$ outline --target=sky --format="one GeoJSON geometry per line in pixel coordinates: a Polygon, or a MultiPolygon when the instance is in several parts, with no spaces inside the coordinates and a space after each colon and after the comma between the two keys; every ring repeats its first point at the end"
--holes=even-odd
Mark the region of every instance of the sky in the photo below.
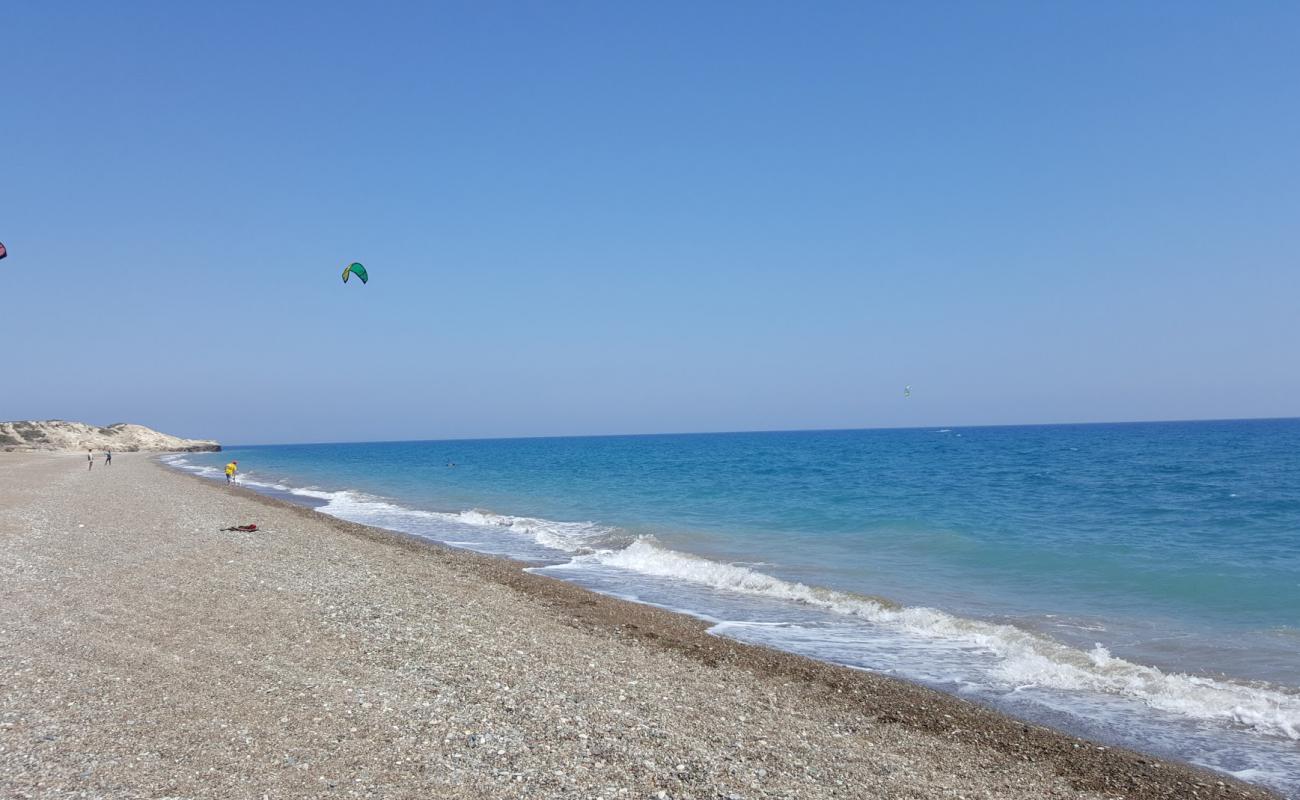
{"type": "Polygon", "coordinates": [[[0,263],[0,420],[62,418],[102,424],[133,421],[172,433],[238,443],[1298,416],[1300,403],[1300,5],[1292,3],[474,2],[456,3],[17,3],[5,7],[0,55],[0,238],[11,254],[0,263]],[[371,283],[340,282],[349,261],[365,263],[371,283]]]}

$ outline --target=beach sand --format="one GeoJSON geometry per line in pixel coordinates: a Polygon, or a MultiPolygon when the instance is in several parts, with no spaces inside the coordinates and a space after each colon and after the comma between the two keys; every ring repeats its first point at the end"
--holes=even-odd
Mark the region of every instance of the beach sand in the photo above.
{"type": "Polygon", "coordinates": [[[516,563],[438,547],[171,471],[145,455],[120,455],[88,472],[79,456],[13,453],[0,455],[0,797],[243,797],[924,798],[1215,798],[1272,796],[1222,776],[1065,736],[908,683],[712,637],[694,619],[597,595],[568,584],[524,573],[516,563]],[[258,533],[219,532],[219,528],[253,522],[258,533]]]}

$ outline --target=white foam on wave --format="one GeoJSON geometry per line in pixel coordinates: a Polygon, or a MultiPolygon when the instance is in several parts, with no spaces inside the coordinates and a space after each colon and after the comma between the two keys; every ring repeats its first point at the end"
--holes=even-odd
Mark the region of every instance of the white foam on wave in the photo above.
{"type": "MultiPolygon", "coordinates": [[[[162,462],[206,478],[217,479],[224,479],[224,469],[216,467],[192,463],[184,457],[175,455],[169,455],[161,457],[162,462]]],[[[252,487],[272,489],[283,492],[291,492],[291,487],[281,484],[257,479],[254,473],[239,473],[236,479],[239,484],[252,487]]]]}
{"type": "Polygon", "coordinates": [[[254,477],[250,474],[246,474],[237,476],[237,482],[242,485],[271,489],[281,492],[288,492],[292,493],[293,489],[286,485],[274,482],[268,482],[254,477]]]}
{"type": "Polygon", "coordinates": [[[962,646],[993,655],[997,661],[991,678],[1004,689],[1038,687],[1069,691],[1085,691],[1134,698],[1151,707],[1194,719],[1223,721],[1300,741],[1300,696],[1272,686],[1243,684],[1169,672],[1115,658],[1101,644],[1086,652],[1014,626],[964,618],[931,608],[897,606],[879,599],[784,580],[746,567],[723,563],[660,547],[649,539],[640,539],[624,549],[603,551],[576,558],[575,563],[597,564],[666,579],[688,581],[719,590],[792,602],[862,619],[918,638],[962,646]]]}
{"type": "Polygon", "coordinates": [[[494,534],[503,533],[524,543],[530,543],[565,554],[591,553],[596,548],[614,545],[619,537],[616,529],[587,522],[559,522],[537,518],[497,514],[483,509],[472,509],[460,512],[444,512],[420,510],[392,503],[382,498],[348,490],[332,492],[309,489],[292,489],[289,493],[327,501],[316,510],[348,520],[425,534],[431,526],[447,532],[461,526],[489,529],[494,534]],[[420,530],[409,530],[405,523],[416,525],[420,530]]]}
{"type": "Polygon", "coordinates": [[[170,465],[198,475],[202,477],[211,478],[219,478],[223,477],[223,471],[214,467],[192,464],[183,458],[177,457],[165,457],[161,460],[170,465]]]}
{"type": "Polygon", "coordinates": [[[632,541],[631,537],[623,535],[615,528],[588,522],[559,522],[537,518],[503,515],[479,509],[473,509],[451,516],[456,521],[464,524],[505,530],[513,534],[530,538],[537,544],[567,553],[576,554],[590,553],[599,548],[610,548],[632,541]]]}
{"type": "Polygon", "coordinates": [[[451,515],[417,509],[389,502],[382,498],[351,490],[329,491],[312,488],[295,488],[290,490],[290,494],[326,501],[315,510],[346,520],[415,533],[426,533],[424,529],[408,530],[406,525],[442,521],[451,515]]]}
{"type": "MultiPolygon", "coordinates": [[[[662,547],[651,537],[634,537],[621,530],[589,522],[564,522],[494,513],[479,508],[455,513],[418,510],[360,492],[300,488],[248,479],[248,485],[270,488],[325,502],[317,510],[343,519],[459,543],[478,549],[491,545],[497,553],[502,542],[471,542],[453,534],[468,527],[487,530],[571,556],[565,569],[610,568],[669,581],[684,581],[717,591],[786,602],[860,620],[944,649],[957,648],[990,657],[989,688],[1009,691],[1039,688],[1070,692],[1091,692],[1137,700],[1152,708],[1196,720],[1224,722],[1292,740],[1300,740],[1300,694],[1264,684],[1246,684],[1170,672],[1116,658],[1100,643],[1088,652],[1014,626],[964,618],[931,608],[899,606],[884,600],[782,579],[744,565],[717,561],[662,547]]],[[[220,477],[222,471],[173,458],[166,463],[210,477],[220,477]]]]}
{"type": "Polygon", "coordinates": [[[346,492],[331,492],[309,488],[290,488],[288,493],[302,497],[307,497],[329,501],[340,500],[350,494],[346,492]]]}

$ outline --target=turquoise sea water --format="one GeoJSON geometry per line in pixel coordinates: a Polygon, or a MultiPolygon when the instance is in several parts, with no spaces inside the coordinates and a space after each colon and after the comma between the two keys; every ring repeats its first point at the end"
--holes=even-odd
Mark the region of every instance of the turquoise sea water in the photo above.
{"type": "Polygon", "coordinates": [[[601,591],[692,613],[714,622],[717,633],[916,680],[1069,731],[1210,766],[1300,797],[1300,420],[527,439],[240,447],[168,460],[214,478],[227,459],[239,459],[247,486],[314,505],[324,513],[533,562],[537,571],[601,591]]]}

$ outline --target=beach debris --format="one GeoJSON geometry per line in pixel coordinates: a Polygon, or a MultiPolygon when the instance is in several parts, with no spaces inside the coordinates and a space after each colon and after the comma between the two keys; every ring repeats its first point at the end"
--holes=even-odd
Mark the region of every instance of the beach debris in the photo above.
{"type": "Polygon", "coordinates": [[[344,269],[342,275],[343,282],[347,283],[350,277],[354,275],[364,284],[368,283],[368,272],[362,264],[354,262],[344,269]]]}
{"type": "Polygon", "coordinates": [[[233,526],[220,529],[221,531],[248,532],[257,532],[259,527],[255,524],[248,524],[244,525],[233,526]]]}
{"type": "Polygon", "coordinates": [[[909,384],[904,387],[903,394],[904,398],[910,398],[911,394],[911,388],[909,384]]]}

